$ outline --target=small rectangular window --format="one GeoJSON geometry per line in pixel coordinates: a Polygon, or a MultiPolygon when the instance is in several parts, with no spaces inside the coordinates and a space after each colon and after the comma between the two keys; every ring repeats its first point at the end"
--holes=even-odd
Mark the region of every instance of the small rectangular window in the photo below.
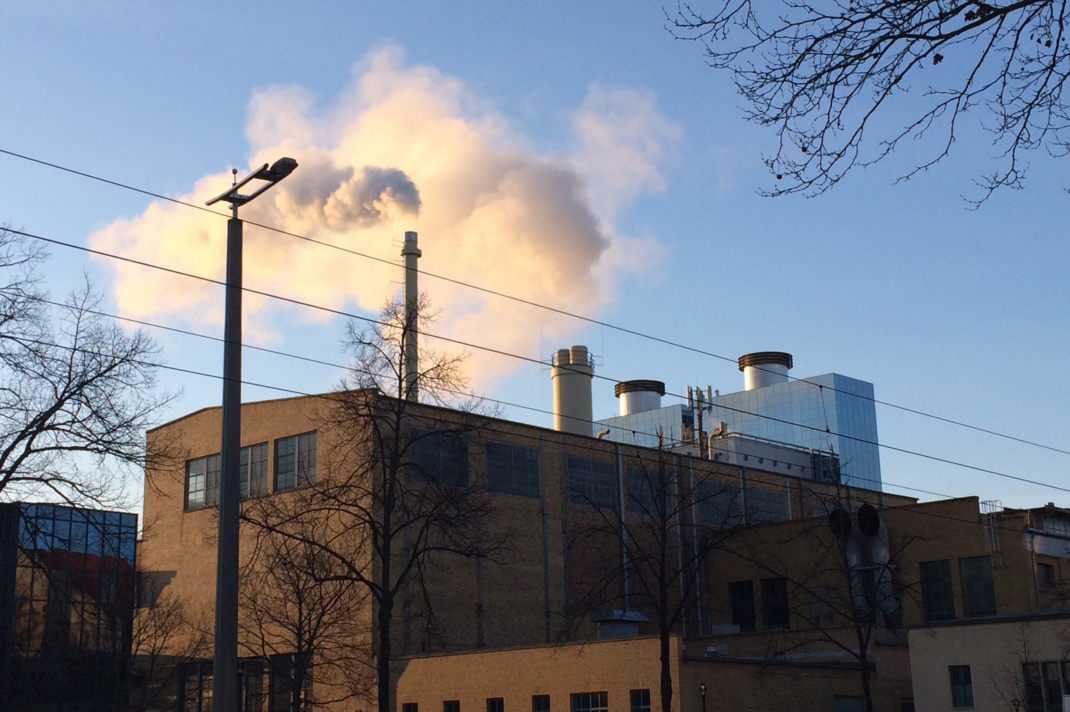
{"type": "Polygon", "coordinates": [[[756,614],[754,598],[754,589],[752,581],[747,580],[728,583],[731,614],[731,623],[738,626],[741,632],[751,632],[756,630],[756,614]]]}
{"type": "Polygon", "coordinates": [[[443,712],[460,712],[460,704],[459,700],[447,700],[443,702],[443,712]]]}
{"type": "Polygon", "coordinates": [[[498,697],[486,699],[486,712],[504,712],[504,698],[498,697]]]}
{"type": "Polygon", "coordinates": [[[973,707],[974,703],[970,665],[955,665],[948,667],[951,691],[952,707],[956,708],[973,707]]]}
{"type": "Polygon", "coordinates": [[[497,442],[487,442],[486,450],[487,489],[491,491],[534,498],[540,498],[539,458],[537,449],[512,444],[497,442]]]}
{"type": "Polygon", "coordinates": [[[412,702],[405,702],[407,703],[402,703],[401,712],[418,712],[418,703],[412,702]]]}
{"type": "Polygon", "coordinates": [[[631,712],[651,712],[651,702],[649,689],[630,690],[630,706],[631,712]]]}
{"type": "Polygon", "coordinates": [[[608,694],[605,690],[598,692],[571,693],[570,698],[570,712],[608,712],[608,694]]]}
{"type": "Polygon", "coordinates": [[[283,491],[314,483],[316,479],[316,432],[313,432],[277,439],[275,445],[274,492],[283,491]]]}
{"type": "Polygon", "coordinates": [[[1037,563],[1037,581],[1039,586],[1044,587],[1049,587],[1055,585],[1055,569],[1053,564],[1043,563],[1037,563]]]}
{"type": "Polygon", "coordinates": [[[763,629],[790,628],[790,615],[787,586],[787,581],[783,576],[761,579],[761,587],[763,622],[763,629]]]}
{"type": "Polygon", "coordinates": [[[550,695],[532,695],[532,712],[550,712],[550,695]]]}

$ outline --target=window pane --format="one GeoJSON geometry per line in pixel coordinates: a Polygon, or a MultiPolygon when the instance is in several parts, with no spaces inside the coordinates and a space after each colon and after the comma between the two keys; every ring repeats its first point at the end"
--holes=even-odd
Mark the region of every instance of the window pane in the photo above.
{"type": "Polygon", "coordinates": [[[275,440],[275,491],[282,491],[309,484],[314,483],[316,478],[316,432],[305,433],[305,434],[275,440]]]}
{"type": "Polygon", "coordinates": [[[569,485],[569,501],[574,504],[611,508],[616,505],[617,491],[617,480],[615,463],[611,462],[570,455],[567,459],[567,465],[569,485]]]}
{"type": "Polygon", "coordinates": [[[950,568],[950,563],[947,559],[937,561],[923,562],[919,563],[922,601],[924,617],[926,622],[931,622],[954,619],[955,613],[950,568]]]}
{"type": "Polygon", "coordinates": [[[533,695],[532,700],[532,712],[550,712],[550,695],[533,695]]]}
{"type": "Polygon", "coordinates": [[[748,580],[729,583],[729,594],[732,624],[739,626],[741,632],[753,632],[756,628],[756,617],[753,582],[748,580]]]}
{"type": "Polygon", "coordinates": [[[790,626],[790,617],[786,579],[782,577],[761,579],[761,586],[763,617],[763,629],[787,628],[790,626]]]}
{"type": "Polygon", "coordinates": [[[959,559],[960,577],[963,601],[963,615],[967,617],[993,615],[997,612],[991,564],[991,558],[986,555],[959,559]]]}
{"type": "Polygon", "coordinates": [[[487,488],[491,491],[536,498],[540,496],[538,450],[506,443],[487,442],[486,450],[487,488]]]}
{"type": "Polygon", "coordinates": [[[630,690],[631,712],[650,712],[651,708],[650,693],[649,689],[630,690]]]}
{"type": "Polygon", "coordinates": [[[948,667],[951,688],[952,706],[957,708],[973,706],[973,697],[971,673],[969,665],[958,665],[948,667]]]}
{"type": "Polygon", "coordinates": [[[412,428],[410,475],[412,481],[420,482],[449,487],[467,487],[469,483],[468,448],[468,441],[465,435],[457,433],[433,431],[423,428],[412,428]]]}

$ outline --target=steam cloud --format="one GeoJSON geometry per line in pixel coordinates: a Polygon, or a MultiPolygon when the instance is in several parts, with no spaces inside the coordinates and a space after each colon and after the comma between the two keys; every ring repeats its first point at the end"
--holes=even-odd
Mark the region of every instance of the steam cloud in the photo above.
{"type": "MultiPolygon", "coordinates": [[[[615,229],[616,213],[642,193],[663,188],[658,166],[679,139],[679,130],[660,114],[651,93],[594,88],[573,118],[578,147],[568,156],[538,155],[510,130],[508,121],[458,80],[427,66],[405,66],[401,49],[391,46],[369,54],[356,68],[353,83],[328,107],[320,109],[300,86],[275,86],[256,92],[250,103],[247,130],[254,166],[289,154],[301,163],[297,172],[241,211],[243,218],[381,258],[385,263],[346,254],[251,226],[246,229],[244,281],[251,288],[337,309],[375,311],[398,290],[400,238],[404,230],[419,230],[421,269],[563,309],[592,314],[613,299],[614,286],[623,274],[650,272],[664,249],[653,236],[623,236],[615,229]]],[[[563,344],[582,326],[553,314],[425,276],[420,285],[441,313],[434,331],[455,338],[538,359],[563,344]]],[[[157,201],[136,217],[117,220],[90,236],[91,247],[222,280],[226,230],[220,217],[157,201]]],[[[221,325],[222,309],[218,287],[126,263],[107,261],[119,310],[128,315],[193,325],[221,325]]],[[[279,339],[288,324],[329,320],[331,315],[247,294],[244,305],[246,340],[264,342],[279,339]]],[[[489,357],[476,350],[469,365],[480,388],[517,367],[515,360],[489,357]]],[[[198,204],[230,185],[229,171],[202,177],[182,200],[198,204]]]]}

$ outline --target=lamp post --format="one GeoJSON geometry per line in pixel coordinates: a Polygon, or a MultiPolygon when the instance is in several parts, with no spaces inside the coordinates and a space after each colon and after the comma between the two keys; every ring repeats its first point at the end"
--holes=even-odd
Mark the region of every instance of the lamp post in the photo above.
{"type": "Polygon", "coordinates": [[[699,688],[699,692],[702,702],[702,706],[703,712],[706,712],[706,701],[707,687],[706,683],[700,683],[699,688]]]}
{"type": "Polygon", "coordinates": [[[238,217],[238,208],[254,199],[286,177],[298,166],[293,158],[284,157],[251,173],[240,181],[236,180],[230,189],[207,202],[209,206],[221,201],[230,203],[233,217],[228,221],[227,240],[221,447],[221,466],[219,482],[215,623],[214,629],[213,700],[215,712],[238,712],[238,661],[237,657],[240,476],[242,266],[243,223],[238,217]],[[238,191],[252,181],[261,181],[250,194],[243,194],[238,191]]]}

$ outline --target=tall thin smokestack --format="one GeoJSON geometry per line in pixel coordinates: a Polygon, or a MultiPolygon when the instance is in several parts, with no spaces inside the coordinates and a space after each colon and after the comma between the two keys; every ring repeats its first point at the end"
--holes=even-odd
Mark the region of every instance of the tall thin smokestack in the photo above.
{"type": "Polygon", "coordinates": [[[559,349],[555,352],[551,370],[554,399],[554,430],[589,436],[592,436],[592,397],[591,386],[594,370],[587,347],[582,345],[575,345],[568,349],[559,349]]]}
{"type": "Polygon", "coordinates": [[[417,245],[417,231],[406,231],[404,235],[404,243],[401,253],[405,261],[405,309],[404,316],[405,320],[404,339],[403,370],[404,398],[411,401],[417,401],[419,380],[417,339],[418,329],[418,306],[419,302],[418,281],[418,260],[422,254],[417,245]]]}

